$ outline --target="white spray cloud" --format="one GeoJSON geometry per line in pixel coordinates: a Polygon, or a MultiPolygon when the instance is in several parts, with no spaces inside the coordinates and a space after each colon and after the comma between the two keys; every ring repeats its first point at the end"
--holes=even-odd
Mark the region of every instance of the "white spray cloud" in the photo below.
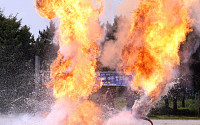
{"type": "Polygon", "coordinates": [[[57,103],[53,106],[51,111],[45,119],[43,125],[64,125],[67,120],[67,118],[71,112],[71,111],[73,108],[73,106],[67,101],[65,100],[67,99],[61,99],[57,100],[57,103]]]}
{"type": "Polygon", "coordinates": [[[16,115],[0,115],[0,124],[3,125],[44,125],[42,124],[44,119],[40,116],[35,116],[28,114],[18,114],[16,115]]]}
{"type": "Polygon", "coordinates": [[[144,122],[141,120],[134,118],[132,114],[130,113],[132,112],[122,112],[118,114],[109,119],[105,124],[106,125],[144,125],[144,122]]]}
{"type": "Polygon", "coordinates": [[[65,125],[67,118],[73,109],[72,103],[71,105],[67,100],[68,99],[59,99],[56,104],[53,105],[50,113],[44,115],[44,113],[28,114],[20,114],[4,115],[0,115],[0,125],[65,125]]]}

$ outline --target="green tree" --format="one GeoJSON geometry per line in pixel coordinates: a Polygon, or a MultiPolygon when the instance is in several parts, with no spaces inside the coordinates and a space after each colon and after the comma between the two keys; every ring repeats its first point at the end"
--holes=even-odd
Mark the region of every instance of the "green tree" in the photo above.
{"type": "Polygon", "coordinates": [[[35,46],[35,55],[38,55],[40,57],[41,69],[44,70],[49,70],[50,66],[50,65],[55,58],[56,58],[58,49],[58,45],[57,45],[52,41],[54,41],[54,37],[56,29],[56,27],[54,23],[52,22],[54,21],[50,21],[50,22],[49,26],[45,27],[47,28],[42,31],[39,31],[39,35],[36,41],[35,46]]]}
{"type": "Polygon", "coordinates": [[[197,40],[197,43],[195,47],[196,48],[197,48],[192,55],[192,59],[191,68],[193,73],[192,76],[193,83],[194,93],[197,94],[198,94],[198,101],[199,99],[198,103],[199,102],[198,106],[199,104],[198,109],[199,109],[198,114],[200,117],[200,69],[199,71],[200,67],[200,43],[199,39],[200,41],[199,31],[194,30],[193,33],[193,37],[196,42],[197,40]]]}
{"type": "Polygon", "coordinates": [[[34,36],[30,33],[30,29],[27,25],[23,26],[21,24],[21,20],[17,20],[17,16],[12,16],[6,17],[0,9],[0,80],[0,91],[2,91],[3,95],[4,96],[1,95],[1,98],[11,99],[26,95],[25,92],[30,91],[31,87],[32,84],[27,84],[34,80],[33,79],[32,75],[33,63],[33,56],[34,54],[32,50],[33,50],[34,36]]]}
{"type": "MultiPolygon", "coordinates": [[[[39,56],[40,58],[40,77],[41,79],[39,83],[37,97],[36,99],[40,101],[41,100],[51,100],[50,98],[54,99],[48,94],[49,88],[48,90],[45,84],[45,83],[49,82],[50,78],[50,66],[53,61],[54,61],[57,56],[57,52],[59,48],[58,44],[56,44],[54,38],[56,30],[56,27],[53,21],[50,21],[49,26],[47,26],[45,30],[39,31],[39,35],[34,44],[34,51],[35,55],[39,56]]],[[[56,42],[58,42],[57,40],[56,42]]]]}

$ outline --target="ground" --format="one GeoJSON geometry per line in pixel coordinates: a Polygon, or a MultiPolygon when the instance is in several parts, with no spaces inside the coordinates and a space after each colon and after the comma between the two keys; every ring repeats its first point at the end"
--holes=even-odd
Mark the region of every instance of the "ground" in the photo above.
{"type": "MultiPolygon", "coordinates": [[[[44,125],[42,124],[44,119],[41,117],[34,116],[26,114],[25,115],[21,115],[13,116],[15,115],[8,116],[4,116],[0,115],[0,125],[44,125]]],[[[200,120],[152,120],[154,124],[155,125],[200,125],[200,120]]],[[[148,122],[143,122],[143,124],[141,125],[150,125],[150,123],[148,122]]]]}
{"type": "Polygon", "coordinates": [[[155,125],[200,125],[200,120],[152,120],[154,124],[155,125]]]}

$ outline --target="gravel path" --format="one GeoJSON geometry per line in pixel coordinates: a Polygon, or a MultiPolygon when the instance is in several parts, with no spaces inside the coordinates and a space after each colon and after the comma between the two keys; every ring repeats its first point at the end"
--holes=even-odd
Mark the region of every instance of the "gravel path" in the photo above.
{"type": "Polygon", "coordinates": [[[152,120],[154,124],[155,125],[200,125],[200,120],[152,120]]]}

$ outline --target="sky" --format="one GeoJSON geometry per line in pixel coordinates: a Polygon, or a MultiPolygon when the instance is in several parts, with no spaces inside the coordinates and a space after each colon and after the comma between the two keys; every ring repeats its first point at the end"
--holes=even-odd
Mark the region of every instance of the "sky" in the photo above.
{"type": "Polygon", "coordinates": [[[48,24],[49,24],[49,20],[44,18],[41,18],[37,13],[34,7],[34,0],[0,0],[0,6],[1,10],[3,10],[4,15],[8,16],[11,15],[15,15],[17,14],[18,19],[22,19],[22,25],[26,25],[30,27],[30,32],[34,34],[35,37],[37,37],[39,33],[39,30],[45,29],[48,24]]]}
{"type": "MultiPolygon", "coordinates": [[[[35,38],[38,37],[39,31],[45,29],[48,24],[49,24],[49,20],[46,18],[41,18],[36,11],[34,5],[34,0],[0,0],[0,7],[3,11],[4,15],[8,16],[12,14],[12,15],[16,15],[17,14],[18,19],[22,19],[22,25],[26,25],[30,27],[30,32],[33,33],[35,38]]],[[[113,19],[116,14],[117,14],[116,7],[121,3],[119,2],[123,0],[106,0],[105,6],[105,16],[101,17],[103,18],[99,20],[102,22],[107,22],[107,20],[111,23],[113,23],[113,19]]]]}

